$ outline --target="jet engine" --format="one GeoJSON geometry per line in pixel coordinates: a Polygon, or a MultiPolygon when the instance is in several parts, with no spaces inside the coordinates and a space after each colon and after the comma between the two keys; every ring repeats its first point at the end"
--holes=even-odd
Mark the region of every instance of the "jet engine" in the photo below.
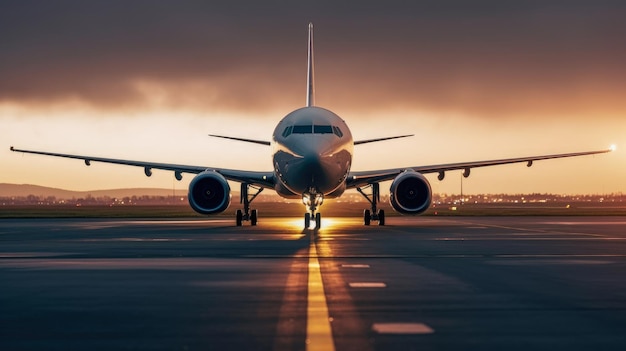
{"type": "Polygon", "coordinates": [[[429,183],[423,175],[412,170],[407,170],[397,176],[392,182],[390,190],[390,202],[393,208],[399,213],[412,215],[419,214],[427,210],[430,206],[432,198],[432,191],[429,183]]]}
{"type": "Polygon", "coordinates": [[[201,214],[207,215],[222,212],[227,209],[230,203],[230,187],[226,179],[219,173],[212,171],[204,171],[196,176],[190,183],[188,197],[189,203],[193,210],[201,214]]]}

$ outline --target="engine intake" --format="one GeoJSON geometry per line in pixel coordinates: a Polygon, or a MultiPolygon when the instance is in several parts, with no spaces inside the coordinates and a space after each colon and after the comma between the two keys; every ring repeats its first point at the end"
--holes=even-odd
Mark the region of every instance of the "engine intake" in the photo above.
{"type": "Polygon", "coordinates": [[[419,214],[427,210],[430,206],[432,198],[432,193],[430,185],[427,179],[421,174],[411,170],[408,170],[398,175],[393,181],[390,190],[390,202],[393,208],[398,212],[404,214],[419,214]]]}
{"type": "Polygon", "coordinates": [[[189,203],[193,210],[201,214],[208,215],[222,212],[227,209],[230,203],[230,187],[226,179],[219,173],[212,171],[204,171],[196,176],[190,183],[188,197],[189,203]]]}

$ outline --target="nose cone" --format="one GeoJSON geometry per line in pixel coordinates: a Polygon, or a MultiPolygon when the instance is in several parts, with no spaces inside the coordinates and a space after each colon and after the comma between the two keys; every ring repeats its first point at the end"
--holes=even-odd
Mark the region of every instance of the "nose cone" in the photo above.
{"type": "Polygon", "coordinates": [[[296,149],[292,149],[293,154],[299,156],[292,159],[289,163],[289,185],[293,190],[301,193],[312,188],[321,193],[328,193],[334,190],[340,185],[349,166],[350,160],[349,153],[340,151],[334,149],[332,143],[328,143],[312,140],[305,142],[299,143],[296,149]]]}
{"type": "Polygon", "coordinates": [[[323,145],[319,143],[310,142],[301,146],[303,146],[300,150],[300,154],[302,158],[303,165],[314,168],[321,168],[322,163],[324,159],[328,158],[327,145],[323,145]]]}
{"type": "MultiPolygon", "coordinates": [[[[308,140],[308,141],[299,145],[298,150],[294,150],[296,154],[300,155],[302,157],[293,164],[299,168],[299,173],[309,175],[307,180],[317,183],[325,178],[325,164],[327,161],[329,153],[327,151],[328,145],[323,145],[323,143],[315,142],[312,140],[308,140]]],[[[312,187],[319,184],[311,184],[312,187]]]]}

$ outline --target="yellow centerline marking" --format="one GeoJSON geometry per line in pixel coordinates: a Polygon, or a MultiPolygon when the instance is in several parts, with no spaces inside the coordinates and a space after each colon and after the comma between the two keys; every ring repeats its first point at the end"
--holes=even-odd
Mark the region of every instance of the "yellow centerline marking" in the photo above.
{"type": "Polygon", "coordinates": [[[321,274],[315,242],[311,241],[309,252],[308,287],[307,310],[307,326],[306,351],[314,351],[318,350],[327,351],[335,351],[334,343],[326,299],[321,274]]]}

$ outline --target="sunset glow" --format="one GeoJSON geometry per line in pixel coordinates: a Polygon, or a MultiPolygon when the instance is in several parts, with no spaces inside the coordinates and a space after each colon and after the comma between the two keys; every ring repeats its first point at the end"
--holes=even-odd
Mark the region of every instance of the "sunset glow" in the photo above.
{"type": "Polygon", "coordinates": [[[352,170],[379,169],[603,149],[610,145],[613,153],[599,156],[537,162],[529,169],[522,164],[472,170],[471,177],[461,180],[461,172],[450,172],[442,182],[428,175],[435,193],[458,193],[462,180],[464,193],[609,193],[626,191],[626,155],[614,146],[626,145],[626,70],[626,51],[619,33],[625,33],[624,6],[572,2],[570,6],[533,3],[506,6],[500,2],[481,10],[468,8],[464,1],[450,2],[449,8],[425,4],[391,6],[366,4],[356,12],[321,4],[313,7],[281,6],[281,12],[259,11],[255,2],[238,8],[185,2],[129,12],[127,2],[75,3],[72,8],[24,1],[0,4],[3,56],[0,87],[0,183],[33,184],[75,190],[140,187],[186,189],[193,175],[185,174],[179,183],[171,172],[157,171],[148,179],[139,168],[98,164],[87,167],[83,162],[11,153],[9,147],[149,161],[251,170],[271,170],[270,148],[208,137],[209,133],[268,140],[277,122],[305,102],[306,25],[310,19],[316,24],[316,104],[334,111],[348,123],[356,140],[409,133],[416,137],[356,147],[352,170]],[[84,22],[95,13],[93,24],[84,22]]]}

